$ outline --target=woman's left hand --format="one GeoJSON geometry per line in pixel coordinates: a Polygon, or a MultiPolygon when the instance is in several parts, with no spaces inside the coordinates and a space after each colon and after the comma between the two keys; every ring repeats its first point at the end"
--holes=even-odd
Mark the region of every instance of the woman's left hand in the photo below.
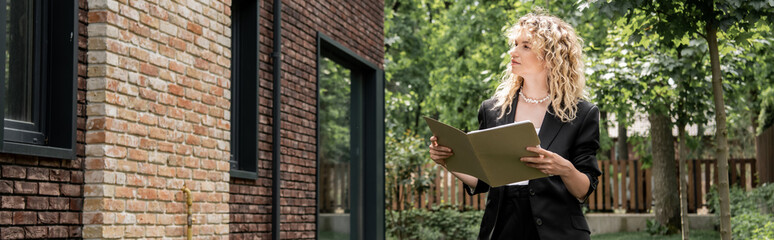
{"type": "Polygon", "coordinates": [[[520,160],[530,167],[536,168],[545,174],[551,175],[555,175],[564,176],[570,174],[574,172],[575,168],[572,163],[565,159],[561,156],[557,154],[539,147],[527,147],[527,150],[539,154],[539,157],[522,157],[520,160]]]}

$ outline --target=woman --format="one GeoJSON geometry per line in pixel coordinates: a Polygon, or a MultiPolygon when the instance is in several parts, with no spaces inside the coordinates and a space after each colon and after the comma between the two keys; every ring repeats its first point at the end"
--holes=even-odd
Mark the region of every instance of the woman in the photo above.
{"type": "MultiPolygon", "coordinates": [[[[599,109],[584,99],[585,79],[583,73],[582,47],[580,41],[572,27],[558,18],[540,14],[528,14],[505,32],[512,47],[509,52],[511,60],[500,85],[492,98],[483,102],[478,113],[480,129],[484,129],[523,120],[530,120],[534,125],[541,141],[540,146],[528,147],[527,150],[537,153],[540,157],[525,157],[518,160],[549,175],[549,177],[514,183],[499,187],[491,187],[486,183],[472,176],[455,172],[451,172],[464,183],[466,192],[471,195],[489,192],[485,211],[480,228],[479,239],[589,239],[590,230],[581,210],[581,205],[596,188],[597,178],[601,173],[597,167],[595,155],[599,147],[599,109]]],[[[430,147],[431,158],[438,164],[445,167],[445,159],[453,155],[452,149],[439,145],[434,135],[430,147]]]]}

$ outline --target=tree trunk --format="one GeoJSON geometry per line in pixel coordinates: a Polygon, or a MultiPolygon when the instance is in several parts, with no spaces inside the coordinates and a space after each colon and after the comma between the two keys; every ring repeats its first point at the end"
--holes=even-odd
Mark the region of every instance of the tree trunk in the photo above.
{"type": "Polygon", "coordinates": [[[652,189],[654,200],[654,210],[657,222],[668,228],[668,234],[675,233],[680,229],[679,201],[677,185],[677,176],[675,162],[675,155],[674,138],[672,134],[671,121],[669,117],[666,113],[657,113],[653,112],[649,114],[650,125],[651,123],[650,132],[652,140],[652,164],[653,180],[654,184],[652,189]]]}
{"type": "Polygon", "coordinates": [[[686,137],[685,124],[681,123],[678,127],[679,127],[679,147],[680,151],[679,160],[679,164],[680,198],[680,206],[681,212],[680,212],[682,223],[681,230],[682,228],[682,240],[689,240],[689,222],[688,215],[687,194],[688,190],[687,186],[688,170],[686,166],[686,161],[688,161],[689,150],[687,148],[686,141],[686,137]]]}
{"type": "Polygon", "coordinates": [[[628,146],[627,139],[628,139],[627,134],[627,126],[623,123],[625,123],[622,116],[617,116],[618,124],[618,139],[616,143],[616,160],[629,160],[628,146]]]}
{"type": "Polygon", "coordinates": [[[707,39],[710,55],[712,74],[712,78],[713,98],[715,106],[716,137],[718,173],[718,190],[720,209],[720,231],[721,239],[726,240],[731,240],[731,230],[730,221],[731,217],[730,210],[728,167],[728,156],[727,135],[725,106],[723,96],[722,81],[721,77],[717,37],[717,28],[713,23],[709,22],[706,27],[707,39]]]}

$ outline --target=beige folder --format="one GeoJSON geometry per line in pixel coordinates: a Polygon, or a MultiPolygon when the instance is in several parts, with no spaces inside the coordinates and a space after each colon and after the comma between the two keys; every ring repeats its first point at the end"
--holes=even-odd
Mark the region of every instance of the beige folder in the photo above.
{"type": "Polygon", "coordinates": [[[492,186],[496,187],[516,182],[549,176],[536,169],[525,165],[519,158],[527,156],[538,156],[538,154],[525,150],[529,146],[538,146],[540,142],[533,124],[529,121],[522,121],[478,131],[467,133],[428,117],[424,117],[431,130],[438,140],[438,144],[451,148],[454,155],[446,159],[447,167],[450,171],[465,173],[474,176],[492,186]]]}

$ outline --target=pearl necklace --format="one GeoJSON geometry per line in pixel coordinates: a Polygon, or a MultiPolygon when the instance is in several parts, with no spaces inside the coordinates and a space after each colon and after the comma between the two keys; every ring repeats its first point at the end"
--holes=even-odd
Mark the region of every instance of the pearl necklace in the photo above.
{"type": "Polygon", "coordinates": [[[520,90],[519,93],[519,94],[522,98],[524,100],[528,103],[535,104],[541,103],[549,99],[550,94],[539,100],[534,99],[526,97],[520,90]]]}

